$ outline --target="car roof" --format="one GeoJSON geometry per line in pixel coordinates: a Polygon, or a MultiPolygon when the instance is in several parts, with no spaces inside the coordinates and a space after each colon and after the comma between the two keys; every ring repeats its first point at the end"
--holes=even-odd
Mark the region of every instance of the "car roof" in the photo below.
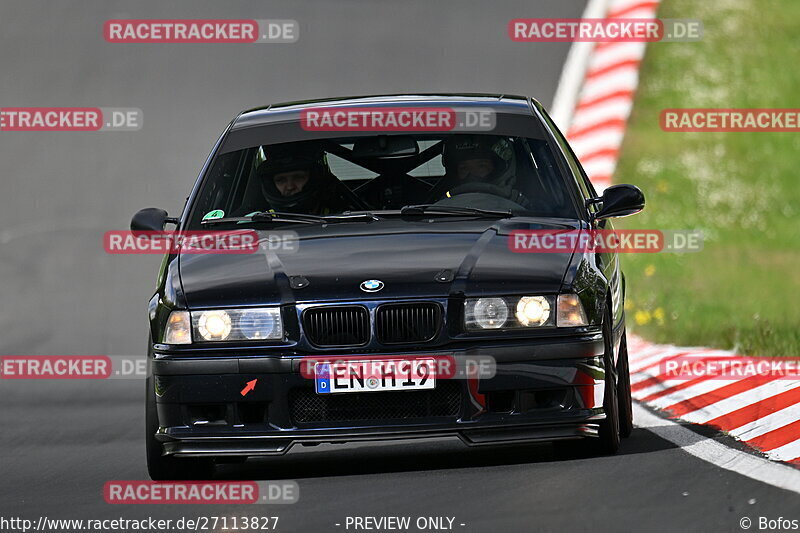
{"type": "Polygon", "coordinates": [[[432,106],[438,105],[457,106],[471,106],[489,108],[496,112],[532,115],[531,106],[541,107],[537,101],[529,97],[515,95],[475,93],[450,94],[446,93],[400,94],[354,96],[277,103],[244,111],[235,118],[230,129],[236,129],[294,120],[299,120],[300,114],[304,109],[319,107],[379,107],[411,105],[432,106]]]}

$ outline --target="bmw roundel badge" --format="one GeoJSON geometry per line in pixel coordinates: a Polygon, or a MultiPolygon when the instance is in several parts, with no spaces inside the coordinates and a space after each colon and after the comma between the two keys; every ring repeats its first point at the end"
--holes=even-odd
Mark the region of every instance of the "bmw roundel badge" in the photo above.
{"type": "Polygon", "coordinates": [[[361,290],[368,292],[378,292],[384,287],[384,283],[382,281],[373,279],[374,280],[367,280],[361,283],[360,286],[361,290]]]}

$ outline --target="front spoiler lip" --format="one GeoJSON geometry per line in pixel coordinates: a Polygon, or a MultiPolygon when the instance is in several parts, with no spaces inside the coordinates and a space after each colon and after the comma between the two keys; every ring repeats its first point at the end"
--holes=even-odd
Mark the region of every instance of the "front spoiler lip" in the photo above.
{"type": "Polygon", "coordinates": [[[282,434],[206,436],[180,435],[161,427],[155,438],[163,443],[163,454],[184,457],[221,456],[278,456],[286,454],[295,444],[312,444],[335,443],[457,437],[468,446],[515,444],[578,439],[586,437],[598,437],[599,422],[605,419],[605,413],[598,413],[578,420],[532,424],[504,424],[436,427],[430,428],[365,428],[361,430],[352,428],[316,430],[291,430],[282,434]]]}

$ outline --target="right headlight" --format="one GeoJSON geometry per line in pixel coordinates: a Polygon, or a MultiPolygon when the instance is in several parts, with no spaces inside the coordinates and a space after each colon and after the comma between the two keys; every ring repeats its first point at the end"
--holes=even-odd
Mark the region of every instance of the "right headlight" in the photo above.
{"type": "Polygon", "coordinates": [[[168,344],[190,344],[193,340],[197,342],[264,340],[280,340],[284,338],[284,333],[280,309],[276,306],[267,308],[221,309],[194,311],[173,311],[168,318],[163,341],[168,344]]]}
{"type": "Polygon", "coordinates": [[[267,308],[235,309],[221,309],[198,311],[191,311],[194,339],[198,341],[226,341],[249,340],[283,340],[284,334],[280,308],[275,307],[267,308]]]}

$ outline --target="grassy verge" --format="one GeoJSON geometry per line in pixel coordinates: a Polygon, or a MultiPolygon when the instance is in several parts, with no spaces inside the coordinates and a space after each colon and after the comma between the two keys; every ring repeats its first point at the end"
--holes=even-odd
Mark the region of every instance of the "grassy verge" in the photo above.
{"type": "Polygon", "coordinates": [[[653,341],[732,348],[751,355],[800,356],[800,133],[668,133],[659,129],[659,112],[665,108],[800,108],[800,39],[800,3],[795,0],[721,0],[707,3],[694,0],[664,0],[658,15],[662,18],[698,18],[704,22],[704,40],[694,43],[655,43],[648,45],[637,96],[615,181],[637,184],[644,190],[648,205],[644,213],[619,222],[618,228],[701,229],[705,232],[704,251],[691,254],[629,254],[622,258],[628,282],[628,315],[632,330],[653,341]]]}

